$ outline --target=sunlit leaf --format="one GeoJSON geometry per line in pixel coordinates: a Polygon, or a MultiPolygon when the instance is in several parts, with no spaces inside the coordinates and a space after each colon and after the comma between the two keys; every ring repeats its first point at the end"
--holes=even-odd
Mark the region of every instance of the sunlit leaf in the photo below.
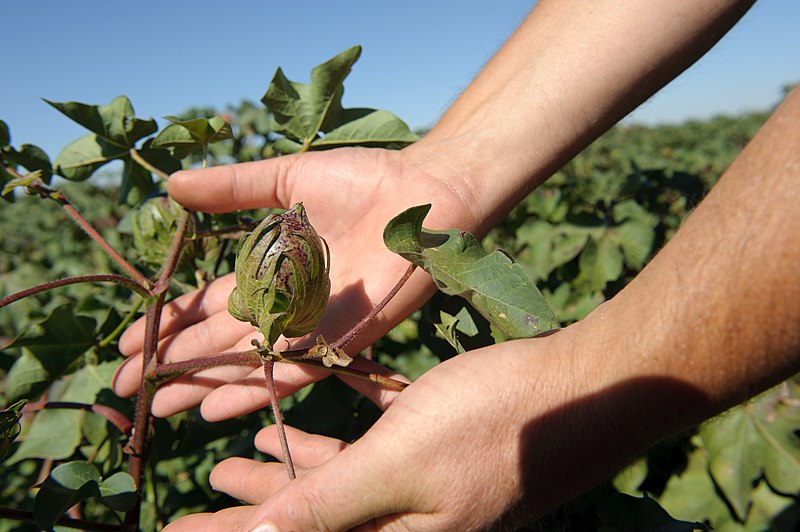
{"type": "Polygon", "coordinates": [[[60,152],[55,161],[55,172],[60,175],[70,180],[77,181],[85,180],[101,167],[113,160],[129,157],[128,150],[112,144],[95,134],[88,134],[77,139],[69,144],[60,152]]]}
{"type": "Polygon", "coordinates": [[[131,149],[138,140],[157,131],[157,124],[153,119],[145,120],[135,117],[133,107],[129,99],[125,96],[119,96],[106,105],[93,105],[76,102],[59,102],[45,101],[68,117],[120,149],[131,149]]]}
{"type": "Polygon", "coordinates": [[[762,474],[770,485],[780,493],[793,494],[800,492],[800,437],[797,432],[800,428],[800,407],[797,403],[798,385],[792,385],[794,400],[790,399],[783,387],[775,388],[760,396],[757,400],[735,409],[716,421],[704,425],[701,432],[703,442],[709,453],[709,468],[715,481],[723,492],[741,520],[746,515],[753,486],[762,474]]]}
{"type": "Polygon", "coordinates": [[[343,91],[343,82],[361,53],[361,46],[354,46],[312,69],[310,84],[305,84],[291,81],[278,69],[262,101],[273,114],[275,123],[274,130],[300,142],[313,140],[319,131],[325,131],[331,128],[341,110],[341,98],[343,91]]]}
{"type": "Polygon", "coordinates": [[[361,46],[354,46],[312,69],[310,83],[306,84],[289,80],[280,68],[276,72],[262,100],[273,116],[273,130],[285,136],[289,143],[275,144],[274,149],[279,153],[294,153],[308,149],[326,149],[339,146],[358,145],[400,146],[416,141],[417,137],[404,122],[389,112],[370,109],[343,109],[341,99],[344,91],[343,83],[361,53],[361,46]]]}
{"type": "Polygon", "coordinates": [[[164,117],[172,123],[162,130],[152,141],[152,148],[170,148],[176,158],[182,159],[212,143],[232,138],[232,131],[230,125],[225,120],[218,116],[207,118],[197,118],[189,120],[181,120],[176,117],[168,116],[164,117]]]}
{"type": "Polygon", "coordinates": [[[430,208],[430,204],[409,209],[391,220],[384,231],[384,241],[389,249],[426,270],[433,278],[439,290],[450,295],[458,295],[469,301],[482,315],[511,337],[530,337],[555,328],[557,324],[555,317],[547,302],[523,269],[505,254],[499,251],[487,254],[473,235],[455,229],[447,231],[431,231],[423,228],[422,223],[430,208]]]}
{"type": "Polygon", "coordinates": [[[412,143],[418,140],[418,136],[412,132],[406,124],[396,116],[386,111],[374,110],[363,116],[348,122],[328,132],[321,138],[310,143],[312,148],[325,148],[352,145],[383,144],[405,144],[412,143]]]}

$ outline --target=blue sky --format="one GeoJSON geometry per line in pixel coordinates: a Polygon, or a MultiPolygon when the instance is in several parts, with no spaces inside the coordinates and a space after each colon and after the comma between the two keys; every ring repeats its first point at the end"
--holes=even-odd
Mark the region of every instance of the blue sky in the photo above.
{"type": "MultiPolygon", "coordinates": [[[[4,4],[3,81],[0,90],[0,117],[10,125],[13,145],[39,144],[53,159],[63,146],[84,132],[40,99],[105,104],[120,93],[130,96],[139,117],[159,119],[197,105],[225,106],[247,98],[258,102],[278,66],[282,66],[290,80],[307,81],[310,68],[356,43],[365,48],[346,84],[345,105],[388,109],[416,128],[431,125],[500,46],[531,8],[533,1],[482,1],[438,2],[430,0],[406,0],[402,2],[359,1],[273,2],[252,0],[235,2],[148,0],[129,2],[90,0],[67,2],[36,0],[6,0],[4,4]]],[[[762,0],[709,54],[644,105],[626,120],[647,123],[672,122],[771,107],[778,99],[783,85],[800,80],[800,3],[796,0],[762,0]]]]}

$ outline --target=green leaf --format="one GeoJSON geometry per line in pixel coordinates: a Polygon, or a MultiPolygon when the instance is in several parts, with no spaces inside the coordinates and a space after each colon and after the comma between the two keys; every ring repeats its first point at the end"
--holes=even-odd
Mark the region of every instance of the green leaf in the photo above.
{"type": "Polygon", "coordinates": [[[209,144],[233,137],[231,127],[223,118],[216,116],[208,119],[204,118],[197,118],[189,120],[181,120],[176,117],[169,116],[164,117],[172,123],[161,131],[152,142],[152,148],[171,148],[175,158],[182,159],[209,144]]]}
{"type": "Polygon", "coordinates": [[[0,463],[3,462],[14,441],[20,432],[21,427],[19,422],[22,416],[22,409],[28,401],[20,400],[0,411],[0,463]]]}
{"type": "Polygon", "coordinates": [[[41,171],[36,171],[18,178],[14,178],[8,181],[4,186],[1,193],[4,197],[10,194],[18,187],[28,187],[36,180],[41,178],[41,171]]]}
{"type": "Polygon", "coordinates": [[[409,209],[390,221],[384,231],[384,241],[388,248],[431,274],[438,288],[445,294],[462,296],[487,319],[510,337],[531,337],[557,327],[557,322],[551,309],[542,295],[520,266],[502,252],[497,251],[487,254],[473,235],[455,229],[447,231],[432,231],[423,229],[422,222],[430,209],[431,205],[423,205],[409,209]]]}
{"type": "Polygon", "coordinates": [[[53,171],[50,160],[46,153],[40,148],[34,145],[28,144],[23,144],[19,150],[8,148],[4,150],[0,159],[5,160],[8,164],[21,166],[32,172],[40,171],[40,178],[46,183],[50,183],[53,171]]]}
{"type": "Polygon", "coordinates": [[[603,290],[608,282],[617,280],[622,273],[623,265],[623,256],[618,245],[611,238],[605,237],[598,240],[590,239],[580,255],[579,264],[581,271],[581,277],[587,282],[589,290],[603,290]]]}
{"type": "Polygon", "coordinates": [[[800,492],[800,437],[796,432],[800,427],[800,407],[797,403],[799,385],[792,384],[792,398],[786,397],[783,387],[774,388],[761,396],[755,401],[735,409],[719,420],[704,425],[701,430],[702,441],[709,453],[709,471],[740,519],[745,519],[750,502],[753,487],[762,474],[773,489],[788,496],[800,492]]]}
{"type": "Polygon", "coordinates": [[[39,526],[44,530],[52,530],[56,522],[73,506],[79,502],[98,495],[99,489],[100,473],[93,465],[83,461],[72,461],[58,466],[51,471],[50,475],[45,481],[36,495],[33,508],[34,518],[39,526]]]}
{"type": "Polygon", "coordinates": [[[94,344],[96,322],[91,318],[75,315],[70,306],[62,306],[54,309],[38,326],[39,332],[15,339],[8,347],[23,348],[23,354],[15,362],[9,372],[7,396],[12,400],[24,397],[31,398],[38,396],[46,387],[65,372],[75,360],[94,344]]]}
{"type": "Polygon", "coordinates": [[[123,168],[122,179],[118,194],[118,200],[120,204],[136,205],[144,201],[148,194],[153,189],[153,181],[151,172],[147,169],[131,158],[126,158],[123,168]]]}
{"type": "Polygon", "coordinates": [[[330,148],[351,145],[388,144],[407,144],[415,142],[418,138],[403,121],[390,112],[381,110],[369,110],[368,114],[348,122],[330,131],[320,138],[311,142],[311,148],[330,148]]]}
{"type": "Polygon", "coordinates": [[[616,493],[609,496],[598,505],[597,510],[598,517],[605,526],[599,530],[606,532],[633,532],[643,530],[669,532],[689,532],[695,530],[710,530],[707,526],[697,522],[680,521],[673,518],[654,500],[646,496],[640,498],[620,493],[616,493]]]}
{"type": "MultiPolygon", "coordinates": [[[[46,409],[37,413],[22,442],[8,462],[12,464],[28,458],[42,458],[63,459],[71,457],[81,442],[83,420],[88,415],[93,415],[82,410],[64,409],[46,409]],[[54,439],[53,434],[59,435],[54,439]]],[[[115,361],[93,366],[86,366],[69,376],[69,382],[61,397],[52,397],[49,399],[88,404],[94,403],[98,393],[103,389],[110,387],[111,379],[120,362],[115,361]]]]}
{"type": "Polygon", "coordinates": [[[5,121],[0,120],[0,148],[10,145],[11,140],[9,127],[5,121]]]}
{"type": "Polygon", "coordinates": [[[98,169],[113,160],[129,157],[128,150],[112,144],[96,134],[88,134],[77,139],[69,144],[60,152],[55,161],[55,172],[69,180],[80,181],[87,179],[98,169]]]}
{"type": "Polygon", "coordinates": [[[134,109],[129,99],[125,96],[117,96],[109,105],[91,105],[78,102],[53,102],[44,100],[49,104],[73,120],[115,146],[126,150],[134,147],[135,143],[140,139],[155,132],[158,128],[156,123],[153,119],[145,120],[134,117],[134,109]]]}
{"type": "Polygon", "coordinates": [[[344,51],[322,64],[312,69],[310,85],[290,81],[279,67],[262,100],[273,114],[275,125],[274,130],[294,140],[301,142],[313,140],[319,131],[325,131],[332,128],[342,110],[341,99],[343,92],[343,82],[361,53],[361,46],[355,46],[344,51]]]}
{"type": "MultiPolygon", "coordinates": [[[[734,527],[736,523],[725,502],[721,497],[717,495],[717,490],[708,472],[707,451],[700,446],[689,454],[686,468],[680,475],[670,478],[659,500],[663,508],[671,514],[681,518],[708,521],[717,530],[724,530],[727,526],[734,527]]],[[[696,437],[692,439],[696,445],[701,446],[700,438],[696,437]]]]}
{"type": "Polygon", "coordinates": [[[655,232],[651,226],[640,221],[634,220],[629,220],[611,230],[609,237],[611,241],[617,244],[621,250],[626,264],[635,270],[641,270],[649,257],[652,251],[655,238],[655,232]]]}
{"type": "Polygon", "coordinates": [[[59,460],[71,457],[81,442],[81,423],[85,413],[79,410],[55,409],[46,409],[37,413],[33,423],[25,434],[25,438],[20,444],[16,451],[6,462],[11,465],[30,458],[59,460]]]}
{"type": "Polygon", "coordinates": [[[135,506],[138,495],[134,484],[134,480],[128,473],[122,472],[117,472],[101,482],[99,486],[100,501],[113,510],[123,512],[131,511],[135,506]]]}

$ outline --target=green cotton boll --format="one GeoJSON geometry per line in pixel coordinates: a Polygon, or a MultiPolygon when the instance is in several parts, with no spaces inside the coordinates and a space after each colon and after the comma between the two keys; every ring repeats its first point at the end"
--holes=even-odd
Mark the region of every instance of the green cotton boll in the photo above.
{"type": "Polygon", "coordinates": [[[284,213],[268,215],[252,232],[246,234],[239,242],[235,265],[236,287],[229,297],[228,308],[231,315],[238,320],[250,322],[262,332],[268,345],[272,346],[281,334],[291,337],[301,336],[315,330],[325,310],[330,293],[329,259],[327,246],[309,222],[302,204],[298,203],[284,213]]]}

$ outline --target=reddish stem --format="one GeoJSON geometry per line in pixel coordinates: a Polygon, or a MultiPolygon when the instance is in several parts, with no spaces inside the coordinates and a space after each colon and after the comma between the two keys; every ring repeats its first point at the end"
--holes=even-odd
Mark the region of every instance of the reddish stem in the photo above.
{"type": "Polygon", "coordinates": [[[0,299],[0,308],[29,296],[56,288],[73,284],[88,282],[113,282],[127,287],[144,297],[149,295],[148,289],[131,278],[115,274],[98,274],[72,277],[48,282],[23,290],[0,299]]]}
{"type": "Polygon", "coordinates": [[[403,276],[386,296],[358,323],[347,333],[330,345],[335,348],[342,348],[354,339],[377,315],[401,289],[411,276],[417,266],[411,264],[406,271],[403,276]]]}
{"type": "Polygon", "coordinates": [[[263,364],[267,389],[270,396],[270,401],[273,413],[286,468],[289,479],[292,480],[296,479],[296,475],[288,444],[286,437],[281,410],[274,381],[274,360],[269,356],[263,357],[263,364]]]}
{"type": "Polygon", "coordinates": [[[140,285],[144,287],[150,287],[150,282],[131,264],[110,245],[102,236],[78,211],[61,191],[56,191],[45,185],[43,181],[36,179],[29,186],[30,189],[38,193],[40,196],[52,199],[61,205],[67,213],[84,231],[89,236],[125,271],[140,285]]]}
{"type": "Polygon", "coordinates": [[[104,417],[124,434],[129,435],[132,427],[132,422],[123,414],[117,410],[108,406],[96,404],[89,404],[72,402],[54,401],[42,401],[44,402],[30,403],[24,407],[23,412],[28,411],[37,411],[45,409],[76,409],[90,411],[104,417]]]}

